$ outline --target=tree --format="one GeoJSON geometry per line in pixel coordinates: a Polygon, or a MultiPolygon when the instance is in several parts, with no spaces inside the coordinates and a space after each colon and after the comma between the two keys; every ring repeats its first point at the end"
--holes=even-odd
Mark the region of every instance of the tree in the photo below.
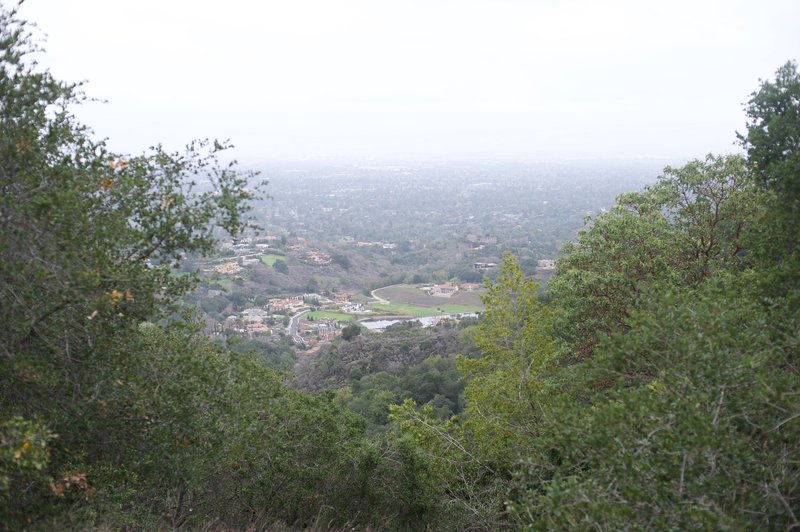
{"type": "Polygon", "coordinates": [[[314,277],[310,277],[306,284],[305,289],[306,293],[316,293],[319,291],[320,285],[319,281],[314,277]]]}
{"type": "MultiPolygon", "coordinates": [[[[139,322],[169,317],[178,298],[192,286],[192,276],[175,276],[172,272],[188,253],[209,253],[218,227],[235,234],[247,225],[247,202],[257,193],[253,174],[239,172],[234,163],[220,164],[219,154],[228,147],[217,142],[192,142],[182,153],[169,153],[158,146],[137,157],[111,152],[74,118],[71,108],[85,100],[79,86],[58,81],[45,71],[39,71],[29,56],[37,50],[28,25],[13,11],[0,8],[0,221],[0,317],[4,328],[0,340],[0,424],[4,441],[23,427],[32,434],[58,434],[58,446],[47,446],[48,462],[34,462],[43,468],[41,482],[23,485],[12,479],[9,488],[15,516],[33,519],[55,492],[43,481],[44,475],[60,480],[67,471],[82,490],[94,481],[85,477],[86,469],[104,459],[119,458],[116,436],[107,433],[108,405],[122,390],[114,382],[126,380],[127,345],[137,336],[139,322]],[[110,442],[109,446],[97,446],[92,442],[110,442]]],[[[11,511],[3,498],[0,519],[6,524],[11,511]]]]}
{"type": "Polygon", "coordinates": [[[548,293],[558,310],[556,326],[558,333],[568,341],[575,360],[590,356],[601,335],[626,330],[626,320],[646,292],[684,285],[697,285],[721,270],[743,268],[750,259],[747,252],[754,241],[750,234],[759,218],[763,203],[754,187],[744,160],[738,156],[709,156],[703,161],[695,160],[680,168],[667,167],[657,183],[638,193],[622,194],[609,212],[598,215],[589,227],[581,231],[577,242],[565,245],[555,278],[551,280],[548,293]]]}
{"type": "Polygon", "coordinates": [[[283,274],[288,274],[288,268],[287,264],[285,260],[279,260],[281,259],[274,261],[273,267],[275,270],[283,274]]]}
{"type": "Polygon", "coordinates": [[[478,358],[458,357],[458,369],[466,377],[464,426],[478,446],[481,455],[510,467],[509,459],[524,451],[537,433],[544,411],[543,403],[546,399],[547,377],[555,360],[556,349],[552,337],[552,312],[538,300],[538,283],[525,276],[515,258],[507,251],[499,268],[497,279],[487,285],[487,292],[482,298],[486,308],[473,339],[482,356],[478,358]]]}
{"type": "Polygon", "coordinates": [[[756,171],[756,178],[760,185],[767,189],[774,190],[780,202],[793,214],[800,217],[800,76],[795,62],[789,61],[777,70],[775,81],[762,81],[760,88],[751,94],[751,98],[745,107],[748,119],[746,136],[739,134],[739,138],[747,152],[749,161],[756,171]]]}
{"type": "MultiPolygon", "coordinates": [[[[550,379],[556,367],[556,346],[551,335],[552,313],[538,299],[538,284],[525,276],[516,259],[506,252],[495,282],[489,283],[483,299],[486,307],[473,337],[481,356],[477,358],[457,357],[457,367],[466,380],[464,412],[448,420],[439,419],[432,402],[420,409],[412,399],[391,407],[391,419],[431,457],[431,468],[439,478],[444,500],[456,506],[455,514],[463,506],[469,507],[472,515],[459,523],[461,528],[473,527],[491,529],[509,526],[501,508],[509,496],[507,479],[511,476],[517,460],[535,449],[547,418],[548,396],[553,389],[550,379]]],[[[453,521],[465,518],[453,516],[453,521]]]]}
{"type": "Polygon", "coordinates": [[[350,258],[346,255],[341,253],[333,253],[332,258],[333,262],[339,265],[346,270],[351,267],[351,262],[350,258]]]}
{"type": "Polygon", "coordinates": [[[357,336],[361,334],[362,328],[357,324],[353,323],[344,327],[341,332],[342,338],[346,341],[350,341],[357,336]]]}
{"type": "Polygon", "coordinates": [[[27,57],[34,50],[26,24],[13,12],[2,12],[2,39],[4,47],[0,69],[0,172],[2,231],[2,282],[0,290],[3,323],[7,325],[0,347],[7,358],[16,358],[36,344],[64,353],[69,339],[74,350],[88,327],[119,320],[120,314],[132,320],[150,317],[189,288],[191,278],[178,278],[170,273],[188,253],[208,253],[212,248],[216,226],[235,233],[245,227],[246,202],[254,195],[247,182],[255,175],[236,171],[235,163],[219,164],[218,156],[227,147],[217,142],[192,142],[183,153],[169,153],[157,146],[144,155],[132,156],[110,153],[101,141],[92,140],[88,128],[77,123],[69,109],[84,99],[77,86],[57,81],[47,72],[38,72],[27,57]],[[61,337],[54,343],[43,339],[57,330],[61,337]],[[209,184],[202,192],[196,183],[205,178],[209,184]]]}
{"type": "Polygon", "coordinates": [[[798,503],[798,423],[799,410],[797,372],[787,369],[797,355],[794,336],[798,316],[784,300],[771,297],[768,306],[762,303],[755,280],[763,272],[726,273],[701,285],[654,294],[631,314],[628,333],[611,335],[599,345],[595,356],[574,367],[572,387],[581,394],[562,393],[551,403],[550,420],[518,474],[511,511],[523,525],[538,529],[590,528],[595,529],[641,528],[646,529],[775,529],[795,526],[798,503]]]}
{"type": "Polygon", "coordinates": [[[751,98],[745,107],[748,119],[746,136],[739,134],[739,139],[745,148],[758,185],[768,193],[767,211],[761,224],[762,230],[758,254],[764,262],[775,270],[770,276],[776,295],[798,286],[796,272],[800,265],[800,78],[795,62],[790,61],[777,70],[775,81],[763,81],[760,88],[751,94],[751,98]]]}
{"type": "Polygon", "coordinates": [[[592,334],[583,316],[604,325],[593,339],[592,356],[560,370],[563,388],[556,393],[537,445],[517,471],[510,511],[520,525],[538,529],[722,529],[792,528],[798,526],[798,427],[797,324],[800,317],[800,294],[797,289],[796,163],[798,88],[795,64],[782,66],[775,83],[765,82],[749,103],[749,136],[743,140],[751,159],[710,157],[676,169],[667,168],[659,183],[639,195],[623,196],[610,216],[599,217],[559,266],[554,302],[563,320],[566,310],[582,309],[569,317],[579,326],[560,323],[586,337],[592,334]],[[599,293],[615,267],[633,280],[627,292],[618,291],[617,315],[596,312],[599,293]],[[663,227],[657,246],[648,247],[632,237],[649,224],[652,229],[663,227]],[[628,227],[618,207],[635,198],[634,222],[628,227]],[[609,252],[627,243],[631,249],[608,261],[609,252]],[[593,282],[581,286],[582,275],[591,272],[593,282]],[[650,268],[656,261],[664,261],[668,268],[650,268]]]}

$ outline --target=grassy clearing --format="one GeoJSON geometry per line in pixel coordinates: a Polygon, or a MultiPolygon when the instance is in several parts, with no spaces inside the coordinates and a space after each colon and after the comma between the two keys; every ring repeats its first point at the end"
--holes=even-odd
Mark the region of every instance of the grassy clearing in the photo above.
{"type": "Polygon", "coordinates": [[[230,289],[233,285],[233,281],[230,279],[214,279],[213,281],[209,282],[209,286],[211,287],[215,285],[216,285],[226,290],[230,289]]]}
{"type": "Polygon", "coordinates": [[[271,254],[265,254],[260,256],[262,263],[270,267],[274,265],[276,261],[281,260],[285,260],[287,259],[283,256],[271,254]]]}
{"type": "Polygon", "coordinates": [[[315,319],[326,318],[335,319],[339,321],[349,321],[353,320],[353,315],[348,314],[339,312],[331,311],[314,311],[303,316],[303,320],[311,317],[315,319]]]}
{"type": "Polygon", "coordinates": [[[383,312],[390,314],[407,315],[417,317],[434,316],[442,313],[435,308],[418,306],[406,304],[374,304],[369,307],[376,311],[383,312]]]}
{"type": "Polygon", "coordinates": [[[439,306],[443,311],[449,314],[455,314],[472,313],[479,312],[484,310],[484,306],[472,306],[464,305],[448,304],[444,304],[439,306]]]}

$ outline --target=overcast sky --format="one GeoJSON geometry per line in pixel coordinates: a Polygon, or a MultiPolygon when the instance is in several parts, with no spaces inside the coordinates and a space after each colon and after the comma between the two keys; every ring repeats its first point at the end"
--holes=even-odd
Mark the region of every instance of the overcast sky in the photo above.
{"type": "Polygon", "coordinates": [[[337,158],[346,160],[419,158],[454,159],[552,159],[653,157],[686,158],[736,151],[734,131],[745,129],[742,105],[759,83],[789,59],[800,60],[800,0],[737,1],[443,0],[228,0],[224,2],[196,0],[28,0],[19,11],[47,34],[46,53],[39,60],[63,80],[88,80],[87,93],[109,103],[88,105],[77,114],[116,150],[136,154],[157,141],[176,149],[195,137],[231,138],[240,160],[337,158]]]}

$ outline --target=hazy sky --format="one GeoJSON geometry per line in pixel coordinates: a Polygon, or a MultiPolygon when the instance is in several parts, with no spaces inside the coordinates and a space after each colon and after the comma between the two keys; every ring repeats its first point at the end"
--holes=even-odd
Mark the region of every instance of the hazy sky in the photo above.
{"type": "Polygon", "coordinates": [[[240,160],[336,157],[344,159],[425,157],[534,159],[656,157],[687,158],[734,150],[734,131],[745,129],[742,105],[759,83],[789,59],[800,60],[800,0],[737,1],[443,0],[228,0],[224,2],[196,0],[28,0],[19,11],[47,34],[46,53],[39,61],[63,80],[88,80],[87,93],[109,103],[88,105],[77,114],[118,151],[137,153],[157,141],[174,149],[197,137],[231,138],[240,160]]]}

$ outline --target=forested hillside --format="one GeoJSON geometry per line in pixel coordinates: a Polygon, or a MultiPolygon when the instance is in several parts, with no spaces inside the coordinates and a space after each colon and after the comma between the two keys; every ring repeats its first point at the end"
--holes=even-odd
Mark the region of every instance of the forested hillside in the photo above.
{"type": "Polygon", "coordinates": [[[800,75],[794,62],[786,63],[748,98],[746,131],[738,136],[744,155],[713,155],[665,171],[654,185],[619,197],[615,208],[592,218],[575,242],[566,246],[545,297],[509,252],[484,297],[486,312],[469,327],[390,331],[378,340],[352,334],[308,361],[308,381],[291,383],[252,354],[241,353],[204,338],[194,314],[177,303],[193,289],[193,275],[174,275],[187,254],[208,254],[218,234],[238,234],[249,225],[249,202],[264,192],[255,175],[219,160],[227,146],[214,141],[191,143],[183,153],[169,153],[157,146],[139,155],[113,153],[72,115],[84,99],[80,86],[59,81],[32,61],[37,39],[14,12],[0,8],[0,405],[0,529],[262,530],[731,529],[788,529],[800,526],[800,382],[797,364],[800,345],[800,75]]]}
{"type": "Polygon", "coordinates": [[[397,375],[403,372],[409,367],[420,363],[432,356],[453,357],[464,350],[464,345],[459,341],[460,331],[453,328],[442,328],[424,329],[418,327],[392,331],[379,335],[361,335],[348,341],[340,341],[312,356],[304,356],[307,360],[298,375],[299,386],[310,391],[341,387],[349,383],[351,379],[357,379],[364,375],[380,372],[397,375]]]}

